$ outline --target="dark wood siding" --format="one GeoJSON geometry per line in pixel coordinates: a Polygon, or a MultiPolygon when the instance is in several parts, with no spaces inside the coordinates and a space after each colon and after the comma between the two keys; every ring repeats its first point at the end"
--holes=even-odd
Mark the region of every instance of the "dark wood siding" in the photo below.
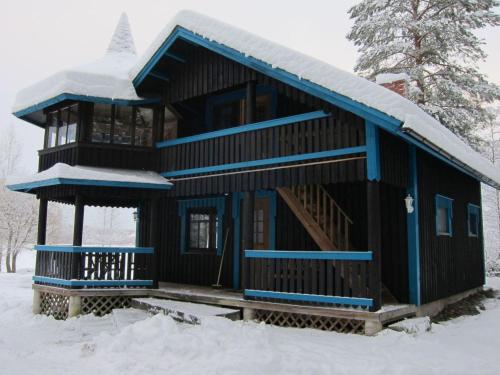
{"type": "Polygon", "coordinates": [[[467,208],[468,203],[480,205],[480,183],[471,177],[422,152],[418,152],[418,179],[420,219],[420,265],[422,302],[426,303],[484,285],[484,259],[482,238],[468,237],[467,208]],[[436,236],[436,226],[435,197],[437,193],[453,199],[452,237],[436,236]]]}
{"type": "Polygon", "coordinates": [[[398,187],[405,188],[409,185],[409,164],[408,145],[406,142],[380,129],[380,155],[381,177],[381,181],[398,187]]]}

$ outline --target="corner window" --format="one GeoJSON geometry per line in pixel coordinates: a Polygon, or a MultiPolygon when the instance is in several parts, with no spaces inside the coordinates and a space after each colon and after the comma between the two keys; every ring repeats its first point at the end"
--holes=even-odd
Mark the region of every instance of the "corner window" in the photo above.
{"type": "Polygon", "coordinates": [[[97,103],[93,105],[92,126],[92,134],[91,141],[97,143],[111,143],[121,145],[152,146],[154,110],[151,108],[131,107],[114,105],[106,105],[97,103]]]}
{"type": "Polygon", "coordinates": [[[160,111],[160,120],[159,118],[160,126],[160,136],[163,141],[175,139],[177,138],[178,126],[178,115],[171,110],[165,106],[164,110],[160,111]]]}
{"type": "Polygon", "coordinates": [[[225,197],[218,197],[214,198],[184,200],[179,201],[179,214],[181,221],[181,254],[199,254],[208,253],[221,255],[222,251],[223,242],[222,238],[223,234],[223,221],[225,202],[225,197]]]}
{"type": "Polygon", "coordinates": [[[436,214],[436,234],[439,236],[452,236],[452,227],[453,205],[453,199],[437,194],[435,198],[436,214]]]}
{"type": "Polygon", "coordinates": [[[479,237],[480,231],[480,207],[476,205],[472,204],[468,204],[468,233],[469,237],[479,237]]]}
{"type": "Polygon", "coordinates": [[[54,111],[49,113],[48,118],[46,148],[49,148],[75,142],[76,140],[76,135],[78,119],[78,104],[76,104],[71,106],[54,111]]]}

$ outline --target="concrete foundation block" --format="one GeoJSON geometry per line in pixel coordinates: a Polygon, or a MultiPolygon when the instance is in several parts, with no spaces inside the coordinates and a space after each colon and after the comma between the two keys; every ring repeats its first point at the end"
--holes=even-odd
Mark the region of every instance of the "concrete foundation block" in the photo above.
{"type": "Polygon", "coordinates": [[[243,308],[243,320],[248,321],[254,320],[255,318],[255,310],[251,308],[243,308]]]}
{"type": "Polygon", "coordinates": [[[69,298],[68,317],[69,318],[77,316],[81,314],[81,297],[79,296],[70,296],[69,298]]]}
{"type": "Polygon", "coordinates": [[[368,320],[366,321],[365,322],[365,335],[370,336],[372,336],[379,332],[383,329],[383,326],[381,322],[380,321],[368,320]]]}
{"type": "Polygon", "coordinates": [[[33,299],[32,310],[33,314],[40,314],[41,312],[41,292],[37,290],[33,290],[33,299]]]}

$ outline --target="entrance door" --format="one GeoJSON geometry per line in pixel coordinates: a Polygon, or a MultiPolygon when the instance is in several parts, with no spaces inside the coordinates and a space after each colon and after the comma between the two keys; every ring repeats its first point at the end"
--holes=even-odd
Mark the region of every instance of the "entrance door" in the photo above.
{"type": "Polygon", "coordinates": [[[268,197],[256,197],[255,201],[254,216],[254,244],[253,248],[256,250],[265,250],[270,249],[270,235],[269,231],[270,227],[269,222],[270,203],[271,199],[268,197]]]}

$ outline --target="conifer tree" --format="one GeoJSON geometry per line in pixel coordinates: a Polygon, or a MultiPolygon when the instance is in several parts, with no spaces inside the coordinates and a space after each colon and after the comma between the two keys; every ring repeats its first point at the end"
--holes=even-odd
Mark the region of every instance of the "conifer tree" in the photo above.
{"type": "Polygon", "coordinates": [[[350,17],[354,20],[354,24],[347,38],[357,46],[360,56],[355,67],[355,71],[365,77],[373,80],[380,73],[405,73],[410,77],[409,98],[462,138],[477,146],[478,140],[474,132],[492,120],[490,113],[484,108],[484,104],[500,98],[500,88],[494,84],[487,81],[487,77],[478,70],[477,63],[486,57],[483,47],[484,43],[474,32],[488,26],[499,26],[500,18],[493,8],[499,4],[496,0],[363,0],[349,10],[350,17]]]}

